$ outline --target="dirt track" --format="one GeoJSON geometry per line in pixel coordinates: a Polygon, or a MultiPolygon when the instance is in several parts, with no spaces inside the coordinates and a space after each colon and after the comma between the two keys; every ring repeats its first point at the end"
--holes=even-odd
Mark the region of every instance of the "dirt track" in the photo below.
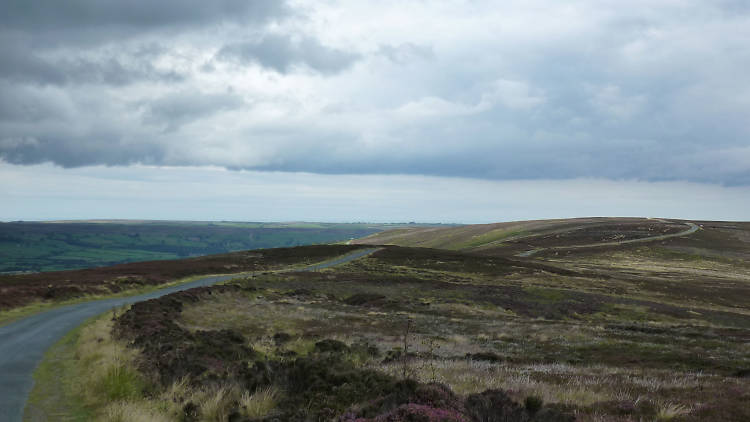
{"type": "Polygon", "coordinates": [[[690,222],[684,223],[691,227],[683,232],[676,233],[633,239],[619,241],[594,243],[580,245],[560,246],[534,249],[517,254],[518,257],[529,257],[543,251],[552,250],[562,250],[579,249],[600,247],[613,246],[617,246],[625,244],[636,243],[649,242],[668,239],[670,238],[686,236],[696,232],[701,228],[695,224],[690,222]]]}

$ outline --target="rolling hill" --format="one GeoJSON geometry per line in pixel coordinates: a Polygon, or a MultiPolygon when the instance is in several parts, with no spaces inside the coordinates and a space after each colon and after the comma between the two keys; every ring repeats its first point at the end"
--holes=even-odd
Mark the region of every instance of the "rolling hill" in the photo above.
{"type": "MultiPolygon", "coordinates": [[[[47,391],[87,405],[66,412],[87,411],[90,416],[115,415],[106,420],[128,420],[128,415],[139,414],[146,420],[218,420],[213,415],[237,415],[237,420],[448,421],[578,422],[693,421],[750,421],[750,233],[750,223],[626,218],[587,218],[581,219],[519,222],[442,228],[402,227],[352,241],[353,245],[321,246],[252,252],[251,268],[264,269],[288,261],[345,252],[366,245],[379,245],[372,254],[325,270],[253,273],[213,286],[167,295],[98,319],[56,349],[71,356],[90,356],[86,362],[101,371],[75,361],[36,387],[34,406],[48,406],[47,391]],[[60,378],[105,387],[59,392],[60,378]],[[113,390],[105,384],[111,372],[127,374],[113,390]],[[122,389],[130,392],[125,398],[111,396],[122,389]]],[[[217,265],[236,270],[248,252],[170,262],[179,271],[211,271],[217,265]]],[[[149,274],[160,267],[149,268],[140,263],[111,268],[122,273],[141,268],[149,274]]]]}

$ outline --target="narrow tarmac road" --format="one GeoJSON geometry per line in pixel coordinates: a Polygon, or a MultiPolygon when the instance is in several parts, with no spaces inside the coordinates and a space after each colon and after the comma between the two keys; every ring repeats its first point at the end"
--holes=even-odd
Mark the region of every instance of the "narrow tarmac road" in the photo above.
{"type": "MultiPolygon", "coordinates": [[[[249,276],[249,273],[205,277],[183,284],[136,296],[98,300],[61,307],[25,318],[0,328],[0,422],[21,422],[27,398],[33,386],[33,372],[41,361],[47,349],[61,339],[64,335],[90,318],[117,307],[162,296],[168,294],[197,287],[210,285],[235,278],[249,276]]],[[[274,272],[313,271],[340,265],[373,253],[380,249],[374,248],[356,251],[333,260],[301,268],[291,268],[274,272]]]]}

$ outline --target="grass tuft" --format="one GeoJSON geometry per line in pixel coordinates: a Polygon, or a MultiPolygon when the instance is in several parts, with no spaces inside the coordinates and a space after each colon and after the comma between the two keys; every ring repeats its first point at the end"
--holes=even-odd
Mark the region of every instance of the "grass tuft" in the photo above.
{"type": "Polygon", "coordinates": [[[107,315],[94,321],[83,328],[76,346],[76,356],[81,367],[85,368],[83,380],[75,386],[76,393],[81,396],[86,404],[92,406],[139,397],[146,384],[140,375],[135,369],[135,361],[138,351],[127,347],[124,343],[114,340],[111,335],[113,320],[107,315]]]}
{"type": "Polygon", "coordinates": [[[689,409],[685,406],[681,404],[673,403],[663,403],[658,405],[656,419],[660,422],[673,420],[678,417],[689,413],[689,409]]]}
{"type": "Polygon", "coordinates": [[[244,416],[253,419],[261,419],[267,417],[273,410],[276,406],[280,395],[278,389],[271,386],[252,393],[245,391],[240,399],[240,403],[244,416]]]}
{"type": "Polygon", "coordinates": [[[206,422],[223,422],[227,420],[232,408],[232,403],[235,399],[236,393],[234,388],[230,387],[219,387],[212,391],[201,392],[196,395],[201,396],[200,400],[194,400],[200,402],[200,420],[206,422]]]}
{"type": "Polygon", "coordinates": [[[119,401],[111,404],[105,408],[103,415],[99,420],[103,422],[169,422],[173,419],[167,417],[158,411],[145,406],[141,403],[119,401]]]}
{"type": "Polygon", "coordinates": [[[130,399],[138,397],[142,390],[143,383],[140,378],[139,374],[132,369],[121,365],[115,365],[108,368],[104,376],[101,381],[102,392],[109,401],[130,399]]]}

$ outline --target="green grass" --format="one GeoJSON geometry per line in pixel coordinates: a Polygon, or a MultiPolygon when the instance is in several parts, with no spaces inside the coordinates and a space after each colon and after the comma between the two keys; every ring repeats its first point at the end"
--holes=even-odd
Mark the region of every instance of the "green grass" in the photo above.
{"type": "Polygon", "coordinates": [[[108,400],[112,401],[133,399],[139,397],[145,386],[142,376],[133,368],[125,366],[115,366],[108,369],[104,378],[100,386],[101,390],[108,400]]]}
{"type": "Polygon", "coordinates": [[[73,384],[80,379],[81,369],[76,358],[76,346],[84,324],[73,330],[66,335],[46,352],[42,361],[34,373],[34,387],[30,394],[25,411],[24,421],[47,420],[55,420],[73,422],[84,422],[92,420],[93,416],[91,410],[86,408],[82,399],[75,394],[75,388],[73,384]]]}
{"type": "Polygon", "coordinates": [[[497,229],[474,237],[469,240],[451,245],[450,249],[461,250],[479,248],[494,243],[499,243],[506,239],[519,237],[530,234],[529,232],[521,230],[517,230],[497,229]]]}
{"type": "Polygon", "coordinates": [[[564,300],[569,297],[564,291],[533,286],[531,287],[525,287],[524,291],[528,293],[532,296],[533,300],[539,301],[545,303],[552,303],[559,302],[564,300]]]}

